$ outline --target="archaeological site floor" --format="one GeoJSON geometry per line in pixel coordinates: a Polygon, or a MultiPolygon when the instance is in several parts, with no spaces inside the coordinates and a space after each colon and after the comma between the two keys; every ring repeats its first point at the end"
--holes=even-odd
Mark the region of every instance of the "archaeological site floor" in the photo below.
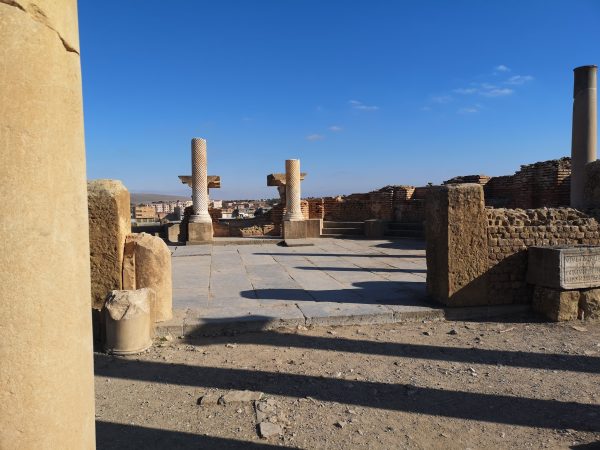
{"type": "Polygon", "coordinates": [[[366,323],[388,323],[417,318],[430,319],[443,317],[445,313],[439,306],[428,302],[425,295],[426,268],[424,242],[408,240],[314,239],[311,246],[293,247],[274,245],[274,240],[265,240],[264,244],[240,245],[204,245],[172,247],[173,295],[174,320],[159,325],[158,334],[187,335],[201,335],[275,328],[280,326],[357,324],[366,323]]]}
{"type": "Polygon", "coordinates": [[[217,337],[157,339],[154,347],[139,356],[119,357],[95,354],[96,390],[96,414],[98,449],[240,449],[301,448],[309,449],[552,448],[596,448],[600,441],[600,324],[568,324],[540,323],[532,315],[515,322],[492,322],[425,320],[391,324],[343,326],[306,326],[217,337]],[[260,438],[261,429],[271,437],[260,438]]]}

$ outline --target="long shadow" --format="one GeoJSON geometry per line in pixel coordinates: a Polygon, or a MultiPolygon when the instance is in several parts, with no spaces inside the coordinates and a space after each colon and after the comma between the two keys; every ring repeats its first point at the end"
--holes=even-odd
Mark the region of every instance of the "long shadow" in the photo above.
{"type": "Polygon", "coordinates": [[[300,303],[308,301],[313,302],[326,302],[391,305],[420,306],[435,307],[440,305],[435,305],[425,296],[425,279],[421,281],[381,281],[357,282],[352,284],[360,289],[346,289],[316,290],[297,288],[259,288],[240,292],[240,296],[251,299],[285,301],[291,301],[300,303]]]}
{"type": "Polygon", "coordinates": [[[259,333],[252,333],[232,336],[211,338],[188,338],[187,343],[195,345],[205,345],[236,342],[242,344],[300,348],[371,355],[379,355],[404,358],[478,364],[499,365],[532,369],[556,370],[596,374],[600,374],[600,358],[591,356],[550,354],[517,351],[497,350],[403,343],[381,342],[348,339],[275,332],[266,330],[259,333]]]}
{"type": "Polygon", "coordinates": [[[426,269],[413,269],[391,268],[372,268],[350,267],[325,267],[305,266],[300,267],[294,267],[297,269],[308,270],[331,271],[354,272],[372,272],[395,273],[427,273],[426,269]]]}
{"type": "Polygon", "coordinates": [[[114,360],[104,355],[95,355],[96,375],[108,377],[194,387],[259,390],[268,394],[288,396],[299,398],[310,397],[324,401],[390,410],[532,427],[549,428],[567,428],[584,431],[600,431],[600,422],[589,418],[600,415],[600,406],[577,403],[460,391],[451,391],[409,385],[336,379],[314,376],[242,369],[191,366],[182,364],[164,363],[120,359],[114,360]]]}
{"type": "Polygon", "coordinates": [[[363,253],[359,254],[349,254],[329,253],[325,251],[321,253],[279,253],[271,252],[272,253],[263,252],[251,253],[255,255],[278,256],[292,256],[315,257],[356,257],[379,258],[420,258],[425,259],[425,254],[405,254],[401,255],[375,254],[367,254],[363,253]]]}
{"type": "Polygon", "coordinates": [[[158,429],[134,425],[120,424],[96,420],[96,430],[97,450],[145,449],[143,450],[201,449],[268,450],[279,448],[291,449],[295,447],[288,447],[223,438],[176,431],[158,429]]]}

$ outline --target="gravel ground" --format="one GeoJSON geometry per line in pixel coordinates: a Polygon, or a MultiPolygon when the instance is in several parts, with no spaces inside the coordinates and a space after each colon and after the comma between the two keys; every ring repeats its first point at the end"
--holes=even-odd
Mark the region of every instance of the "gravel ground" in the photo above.
{"type": "Polygon", "coordinates": [[[157,341],[153,349],[130,358],[95,354],[96,383],[97,437],[98,449],[202,449],[307,448],[311,449],[490,448],[600,448],[600,324],[560,324],[538,323],[531,317],[519,322],[460,322],[442,321],[362,326],[305,328],[190,340],[178,338],[157,341]]]}

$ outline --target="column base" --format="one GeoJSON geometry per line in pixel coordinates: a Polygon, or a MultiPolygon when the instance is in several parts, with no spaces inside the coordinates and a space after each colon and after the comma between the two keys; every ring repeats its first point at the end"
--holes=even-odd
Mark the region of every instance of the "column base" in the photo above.
{"type": "Polygon", "coordinates": [[[295,239],[318,238],[321,236],[322,224],[322,219],[309,219],[305,220],[283,220],[282,233],[284,239],[295,239]]]}
{"type": "Polygon", "coordinates": [[[210,223],[204,222],[188,222],[187,239],[186,245],[204,244],[212,242],[213,238],[213,225],[211,221],[210,223]]]}

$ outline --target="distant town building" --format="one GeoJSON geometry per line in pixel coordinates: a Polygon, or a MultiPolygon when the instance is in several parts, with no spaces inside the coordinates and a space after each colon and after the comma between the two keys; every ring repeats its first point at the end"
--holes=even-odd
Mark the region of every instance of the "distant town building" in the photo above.
{"type": "Polygon", "coordinates": [[[152,222],[157,220],[157,215],[156,211],[154,207],[150,205],[136,205],[131,207],[131,215],[133,220],[138,223],[152,222]]]}

